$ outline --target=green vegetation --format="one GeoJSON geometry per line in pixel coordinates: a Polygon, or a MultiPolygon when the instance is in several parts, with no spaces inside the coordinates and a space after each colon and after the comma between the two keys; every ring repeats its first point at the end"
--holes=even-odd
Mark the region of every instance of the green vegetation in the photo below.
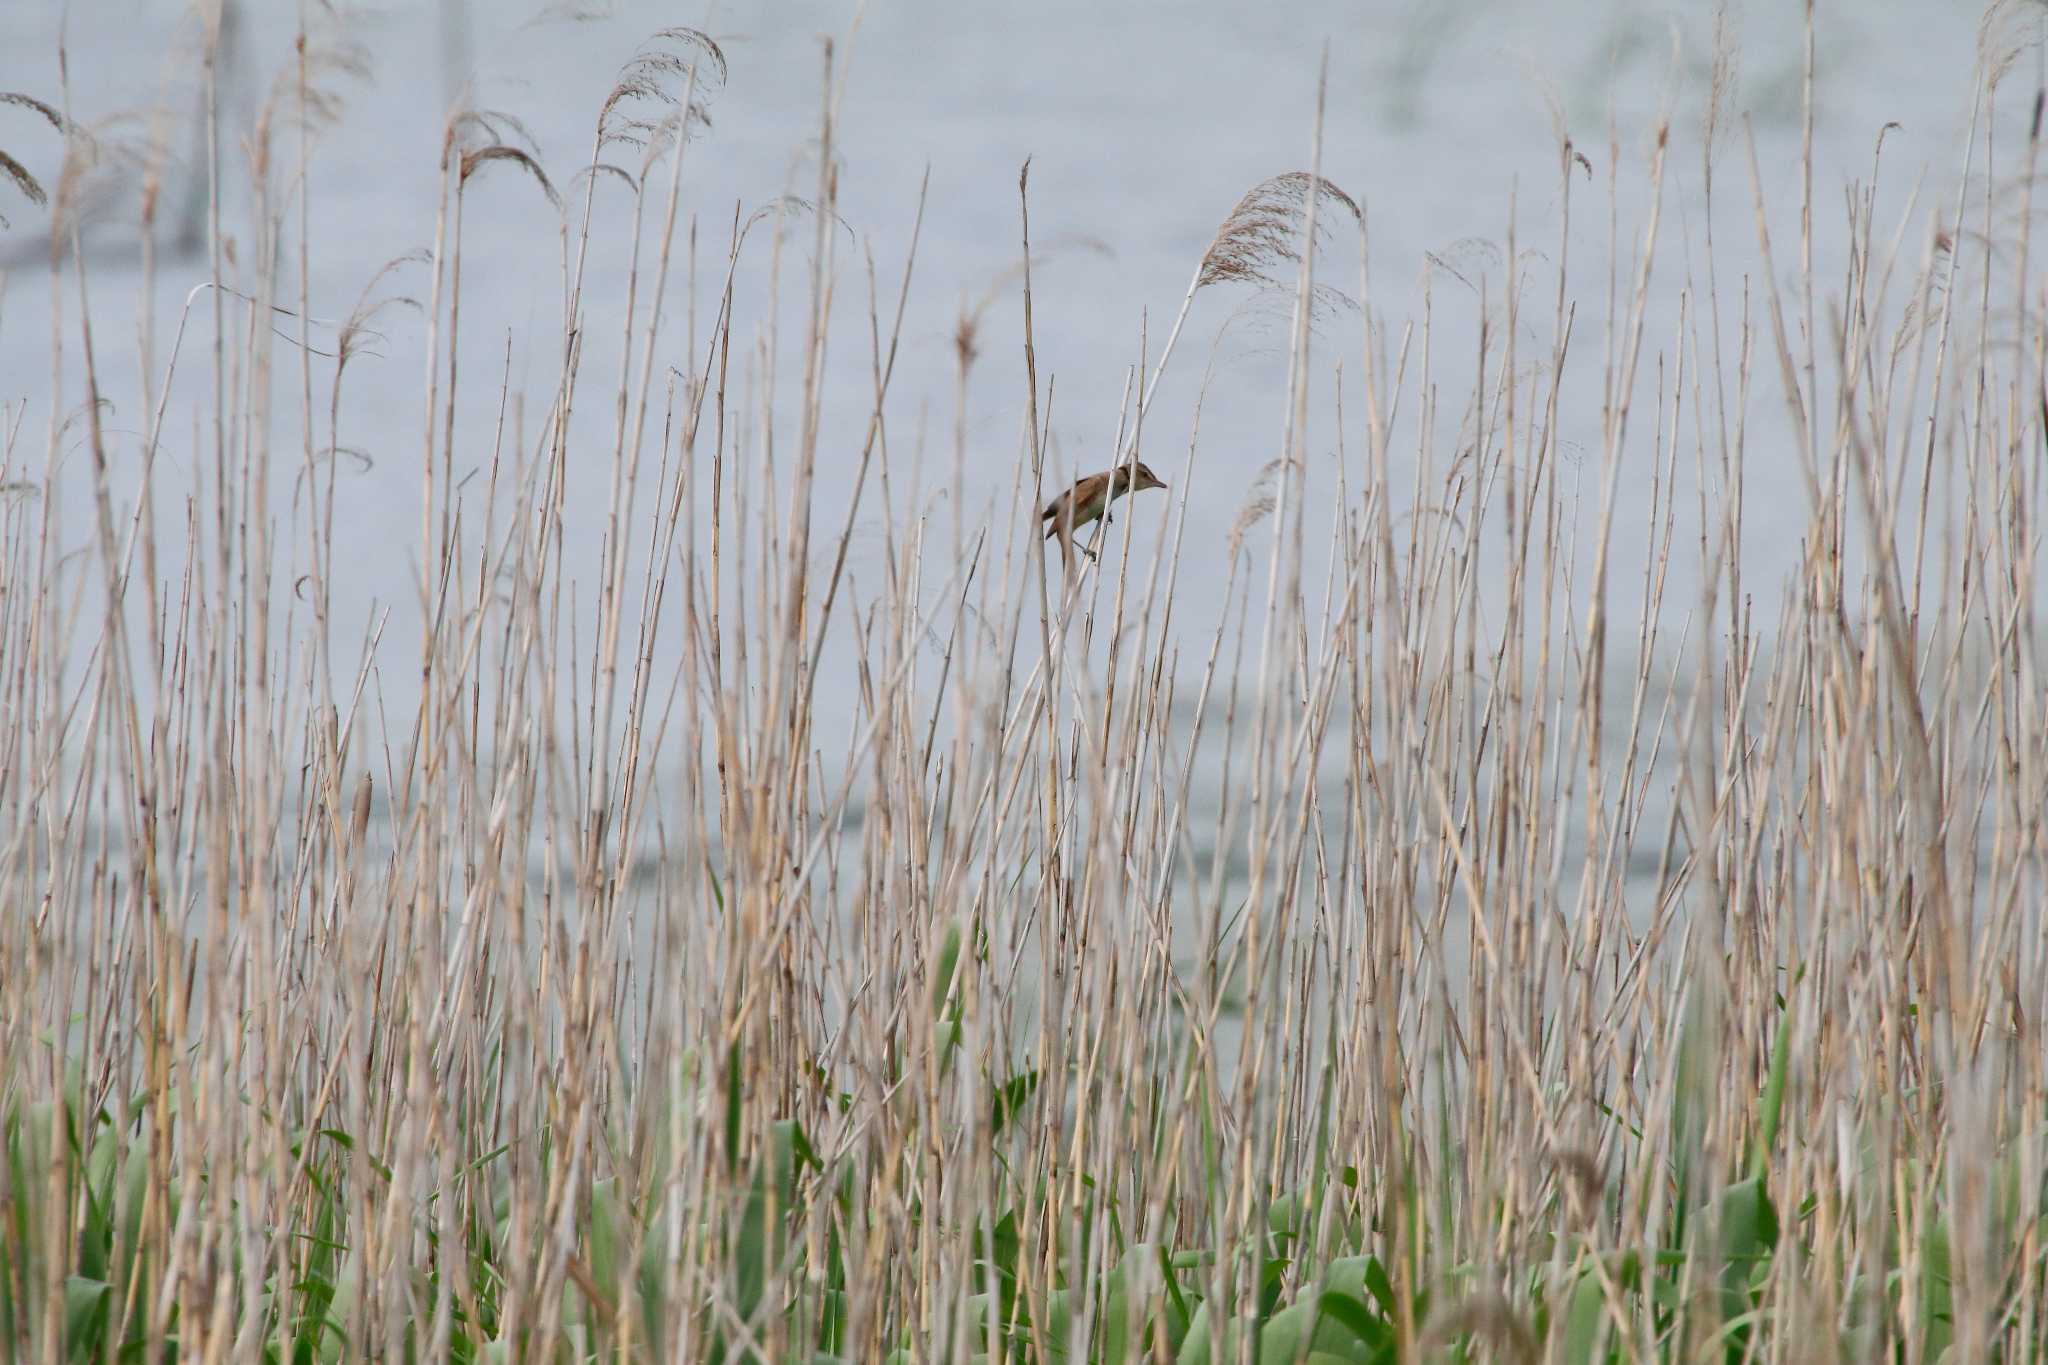
{"type": "Polygon", "coordinates": [[[977,307],[947,340],[959,381],[950,505],[965,508],[970,371],[1013,373],[1023,429],[992,508],[928,538],[898,367],[923,202],[892,257],[839,224],[831,68],[812,193],[738,220],[686,328],[672,273],[697,286],[689,150],[727,66],[702,34],[656,34],[601,105],[590,174],[549,176],[513,118],[472,109],[446,127],[435,249],[371,283],[354,317],[314,345],[302,253],[323,60],[307,43],[250,142],[258,225],[144,372],[139,457],[110,460],[97,369],[118,328],[85,329],[76,194],[107,153],[50,105],[0,104],[69,148],[51,208],[54,324],[93,399],[68,419],[31,395],[0,416],[0,1350],[21,1361],[1600,1362],[2032,1362],[2048,1358],[2048,706],[2039,593],[2048,481],[2048,315],[2029,263],[2038,138],[1992,24],[1961,194],[1882,223],[1874,187],[1850,190],[1845,279],[1805,266],[1835,187],[1809,162],[1797,217],[1769,215],[1753,157],[1728,158],[1682,248],[1662,213],[1673,161],[1736,145],[1718,73],[1705,126],[1617,133],[1596,214],[1588,159],[1562,139],[1543,259],[1509,216],[1503,278],[1445,282],[1403,328],[1326,282],[1372,276],[1360,203],[1312,171],[1257,185],[1222,222],[1169,332],[1136,375],[1109,462],[1143,451],[1173,492],[1123,504],[1096,568],[1044,560],[1036,510],[1074,469],[1052,467],[1053,360],[1036,346],[1028,173],[1018,184],[1018,334],[998,340],[977,307]],[[331,627],[335,577],[348,574],[349,419],[374,397],[357,361],[407,270],[427,315],[415,652],[400,615],[357,650],[331,627]],[[503,341],[462,331],[464,202],[563,218],[563,310],[539,425],[462,430],[455,390],[493,372],[503,341]],[[1281,456],[1254,480],[1151,405],[1187,321],[1223,293],[1266,288],[1293,302],[1281,456]],[[1796,571],[1754,582],[1745,469],[1805,492],[1796,571]],[[805,324],[789,351],[733,281],[787,267],[805,324]],[[1228,538],[1187,543],[1187,487],[1252,484],[1228,538]],[[1174,628],[1185,552],[1226,585],[1216,626],[1174,628]],[[1769,270],[1734,281],[1720,185],[1738,186],[1769,270]],[[585,262],[631,260],[626,315],[584,309],[585,262]],[[829,366],[873,390],[864,425],[825,420],[829,366]],[[1646,564],[1618,562],[1616,516],[1647,485],[1646,564]],[[1574,467],[1558,430],[1565,412],[1599,413],[1600,448],[1574,467]],[[866,351],[826,347],[830,316],[859,294],[866,351]],[[596,559],[565,546],[565,510],[598,504],[596,559]],[[616,328],[620,372],[586,373],[581,336],[616,328]],[[879,568],[848,576],[859,519],[881,519],[879,568]],[[820,688],[857,700],[850,734],[818,723],[820,688]],[[1753,447],[1751,417],[1782,403],[1791,437],[1753,447]],[[185,496],[157,496],[173,438],[189,456],[185,496]],[[90,544],[64,543],[65,491],[91,508],[90,544]],[[852,506],[817,498],[825,462],[852,475],[852,506]],[[1615,282],[1597,323],[1573,273],[1615,282]]]}

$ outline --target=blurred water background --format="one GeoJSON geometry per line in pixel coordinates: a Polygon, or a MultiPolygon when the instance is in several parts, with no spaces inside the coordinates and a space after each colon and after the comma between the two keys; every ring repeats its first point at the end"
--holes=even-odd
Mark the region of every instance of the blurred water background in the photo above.
{"type": "MultiPolygon", "coordinates": [[[[442,121],[460,101],[518,116],[558,186],[587,162],[595,113],[623,63],[658,26],[687,21],[715,36],[731,67],[683,171],[700,287],[671,286],[662,362],[687,369],[689,338],[706,336],[734,215],[814,186],[826,35],[849,70],[836,133],[844,230],[817,498],[835,526],[853,483],[870,400],[865,255],[872,251],[885,314],[892,306],[924,177],[930,190],[889,409],[892,460],[925,476],[894,481],[897,517],[927,521],[937,589],[956,514],[1010,531],[1032,514],[1010,497],[1023,449],[1016,179],[1031,157],[1039,370],[1054,380],[1052,480],[1108,463],[1129,371],[1165,327],[1216,224],[1248,186],[1311,160],[1319,62],[1329,59],[1323,171],[1366,207],[1371,273],[1360,282],[1356,239],[1331,240],[1327,280],[1368,306],[1391,346],[1431,300],[1432,384],[1468,393],[1483,290],[1498,293],[1512,214],[1530,280],[1519,342],[1533,363],[1552,345],[1562,136],[1587,158],[1573,192],[1571,393],[1599,393],[1609,286],[1628,292],[1660,121],[1672,130],[1636,424],[1621,457],[1611,590],[1616,619],[1632,621],[1651,547],[1655,399],[1675,354],[1682,297],[1704,287],[1706,211],[1702,148],[1720,22],[1727,26],[1715,250],[1724,298],[1761,297],[1747,144],[1773,224],[1798,222],[1804,30],[1800,5],[1643,5],[1630,0],[1320,0],[1262,7],[1232,3],[786,3],[694,9],[623,1],[581,9],[449,1],[408,5],[231,4],[221,66],[227,233],[247,241],[246,136],[274,81],[289,80],[302,7],[322,44],[361,62],[324,78],[336,104],[314,147],[307,251],[312,315],[338,321],[384,264],[433,242],[442,121]],[[967,391],[961,506],[950,497],[957,320],[978,308],[982,354],[967,391]]],[[[1899,0],[1821,7],[1813,111],[1816,279],[1838,280],[1845,267],[1844,189],[1867,179],[1887,124],[1876,212],[1888,226],[1920,195],[1902,256],[1919,261],[1929,205],[1953,203],[1969,144],[1979,41],[1974,11],[1899,0]]],[[[206,274],[198,21],[175,0],[10,5],[0,12],[0,87],[66,104],[82,123],[130,136],[157,110],[173,155],[150,351],[161,369],[189,292],[206,274]]],[[[1147,422],[1146,457],[1173,486],[1172,500],[1118,521],[1141,563],[1184,498],[1188,520],[1175,626],[1196,659],[1220,614],[1227,534],[1281,436],[1287,312],[1210,290],[1147,422]]],[[[426,321],[418,312],[388,311],[346,394],[336,523],[351,562],[336,584],[335,640],[348,650],[382,624],[374,703],[398,722],[409,715],[420,614],[419,457],[425,426],[426,321]]],[[[532,441],[562,354],[560,219],[520,176],[480,177],[465,208],[458,479],[486,466],[508,379],[532,441]]],[[[74,412],[84,393],[78,355],[52,356],[45,216],[12,201],[0,243],[0,397],[31,433],[74,412]]],[[[110,176],[93,207],[91,296],[120,489],[135,477],[142,428],[132,191],[110,176]]],[[[1747,562],[1767,622],[1807,517],[1775,366],[1760,364],[1747,415],[1747,562]]],[[[1335,367],[1348,371],[1343,458],[1362,459],[1358,373],[1364,315],[1339,309],[1320,324],[1309,485],[1318,510],[1334,499],[1340,448],[1335,367]]],[[[802,338],[805,230],[785,263],[778,303],[758,261],[738,279],[740,333],[777,336],[788,390],[802,338]]],[[[195,335],[170,394],[160,507],[192,487],[212,385],[195,335]]],[[[598,234],[586,275],[585,372],[615,374],[629,253],[617,231],[598,234]]],[[[586,599],[602,533],[610,403],[583,404],[590,477],[567,506],[567,575],[586,599]]],[[[1580,400],[1561,413],[1561,478],[1585,484],[1569,553],[1585,564],[1603,413],[1580,400]]],[[[0,144],[54,185],[61,148],[24,110],[0,108],[0,144]]],[[[83,439],[62,441],[64,552],[91,544],[83,439]]],[[[856,602],[877,573],[880,513],[863,513],[849,559],[856,602]]],[[[1681,535],[1667,601],[1695,600],[1702,554],[1681,535]]],[[[857,688],[821,687],[819,733],[852,725],[857,688]]],[[[298,405],[286,395],[274,415],[280,468],[297,468],[298,405]]],[[[1994,127],[2022,127],[2037,79],[2002,94],[1994,127]]],[[[1440,421],[1439,467],[1455,457],[1457,398],[1440,421]]],[[[1678,506],[1698,496],[1691,459],[1677,462],[1678,506]]],[[[394,274],[393,292],[425,294],[423,270],[394,274]]],[[[1778,243],[1780,284],[1797,279],[1794,244],[1778,243]]],[[[275,478],[278,515],[288,518],[293,479],[275,478]]],[[[1396,485],[1415,441],[1394,439],[1396,485]]],[[[824,664],[843,666],[844,631],[824,664]]],[[[294,225],[284,274],[298,270],[294,225]]]]}

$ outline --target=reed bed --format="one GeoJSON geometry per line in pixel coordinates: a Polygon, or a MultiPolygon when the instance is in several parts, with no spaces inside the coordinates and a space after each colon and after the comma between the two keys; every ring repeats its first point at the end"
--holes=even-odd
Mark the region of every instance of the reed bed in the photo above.
{"type": "MultiPolygon", "coordinates": [[[[1440,305],[1390,326],[1371,298],[1370,207],[1310,168],[1257,185],[1221,224],[1168,336],[1135,366],[1118,436],[1090,468],[1145,455],[1174,492],[1131,499],[1072,578],[1039,545],[1058,364],[1034,346],[1030,178],[1016,181],[1021,334],[994,336],[970,310],[952,337],[958,494],[971,370],[1001,365],[1024,399],[1002,511],[935,536],[905,511],[936,485],[889,424],[919,228],[877,258],[837,221],[839,60],[828,53],[812,185],[713,236],[689,156],[728,67],[701,33],[654,34],[600,107],[584,174],[551,176],[513,117],[465,108],[443,130],[437,240],[414,272],[426,332],[416,621],[336,639],[331,587],[354,553],[333,512],[365,383],[356,361],[400,291],[381,277],[342,327],[313,336],[304,178],[328,60],[306,43],[247,144],[254,221],[226,261],[216,195],[209,272],[163,355],[144,325],[142,459],[110,462],[96,367],[108,347],[71,189],[114,163],[56,102],[25,105],[67,139],[65,181],[50,198],[52,352],[83,355],[84,408],[9,398],[0,454],[0,1342],[28,1361],[2036,1361],[2048,1336],[2047,737],[2039,615],[2048,317],[2029,247],[2040,114],[2014,147],[2011,65],[1993,24],[1958,196],[1880,222],[1872,182],[1835,183],[1808,149],[1797,221],[1769,215],[1752,151],[1717,82],[1707,117],[1557,146],[1555,222],[1507,221],[1503,275],[1482,281],[1469,394],[1447,396],[1440,305]],[[1153,408],[1187,319],[1233,289],[1290,300],[1289,383],[1273,400],[1277,452],[1232,530],[1220,627],[1179,628],[1187,480],[1214,467],[1194,413],[1153,408]],[[498,384],[498,340],[464,333],[463,202],[480,178],[509,176],[563,224],[561,346],[537,422],[458,430],[457,387],[498,384]],[[1744,473],[1764,463],[1805,490],[1797,569],[1755,577],[1744,473]],[[787,267],[804,322],[788,349],[738,312],[736,278],[787,267]],[[1679,247],[1661,210],[1676,159],[1698,156],[1713,199],[1704,238],[1679,247]],[[1654,481],[1648,564],[1611,552],[1620,488],[1654,481]],[[626,315],[586,313],[581,282],[594,256],[631,262],[626,315]],[[565,563],[564,508],[596,500],[608,520],[597,562],[565,563]],[[1813,225],[1841,203],[1852,252],[1845,278],[1814,278],[1813,225]],[[826,421],[828,366],[869,376],[865,424],[826,421]],[[653,305],[698,271],[713,323],[686,336],[653,305]],[[161,447],[191,432],[193,496],[155,497],[161,447]],[[1568,412],[1599,414],[1600,447],[1567,469],[1558,428],[1568,412]],[[416,706],[380,716],[372,667],[418,679],[416,706]],[[866,308],[865,352],[825,345],[834,310],[866,308]],[[814,495],[825,461],[858,471],[850,508],[814,495]],[[817,724],[820,689],[858,698],[852,732],[817,724]],[[622,343],[615,373],[585,367],[582,340],[606,328],[622,343]],[[847,546],[877,519],[876,568],[853,586],[847,546]],[[1716,267],[1739,238],[1772,266],[1740,280],[1716,267]],[[91,543],[68,553],[64,496],[90,507],[91,543]],[[1749,435],[1765,406],[1787,413],[1789,440],[1749,435]],[[1677,277],[1683,304],[1660,322],[1652,283],[1677,277]]],[[[154,187],[148,155],[114,167],[154,187]]]]}

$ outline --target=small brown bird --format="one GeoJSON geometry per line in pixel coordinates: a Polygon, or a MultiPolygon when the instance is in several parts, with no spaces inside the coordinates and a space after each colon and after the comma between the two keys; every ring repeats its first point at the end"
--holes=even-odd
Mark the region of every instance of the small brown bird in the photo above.
{"type": "MultiPolygon", "coordinates": [[[[1046,505],[1040,516],[1048,525],[1045,539],[1059,538],[1069,573],[1073,567],[1074,530],[1100,519],[1106,524],[1111,524],[1110,506],[1115,499],[1130,492],[1169,486],[1141,461],[1083,477],[1046,505]]],[[[1096,550],[1084,545],[1081,550],[1092,559],[1097,559],[1096,550]]]]}

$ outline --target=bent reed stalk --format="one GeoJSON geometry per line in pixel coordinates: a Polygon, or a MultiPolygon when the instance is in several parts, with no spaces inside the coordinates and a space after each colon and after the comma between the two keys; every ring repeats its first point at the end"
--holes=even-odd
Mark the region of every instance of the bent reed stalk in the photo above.
{"type": "MultiPolygon", "coordinates": [[[[1795,276],[1717,271],[1714,166],[1728,131],[1718,74],[1702,138],[1705,255],[1669,241],[1664,184],[1688,131],[1665,121],[1610,143],[1607,307],[1594,344],[1573,299],[1575,181],[1595,168],[1560,129],[1555,230],[1538,265],[1509,206],[1503,278],[1469,279],[1476,355],[1451,357],[1454,261],[1428,266],[1421,314],[1390,333],[1370,306],[1369,209],[1313,169],[1262,182],[1224,220],[1157,357],[1137,355],[1105,467],[1147,454],[1173,488],[1069,580],[1038,546],[1057,384],[1034,336],[1029,180],[1019,177],[1024,428],[1002,476],[1015,510],[924,538],[922,467],[890,434],[925,197],[904,208],[907,248],[848,260],[835,149],[845,64],[827,47],[813,193],[729,222],[708,331],[697,332],[698,223],[687,153],[729,72],[710,38],[679,28],[654,35],[601,106],[589,169],[555,187],[518,119],[464,109],[445,128],[434,249],[374,279],[324,356],[309,323],[308,125],[326,71],[304,45],[251,140],[255,215],[231,279],[214,176],[211,356],[184,329],[144,385],[143,460],[116,459],[101,419],[92,263],[67,190],[51,212],[52,387],[0,416],[0,1344],[20,1361],[601,1360],[809,1361],[2039,1361],[2048,1332],[2047,713],[2040,621],[2048,314],[2026,274],[2040,103],[2021,155],[1992,156],[2003,64],[1989,53],[1957,200],[1881,224],[1875,180],[1849,188],[1845,278],[1814,279],[1811,132],[1795,276]],[[1280,288],[1294,309],[1278,448],[1229,531],[1221,611],[1178,622],[1190,476],[1224,479],[1191,411],[1179,460],[1154,396],[1199,292],[1280,288]],[[360,642],[333,638],[331,579],[351,558],[334,516],[375,327],[420,264],[428,273],[416,659],[385,614],[360,642]],[[562,218],[560,362],[535,431],[495,344],[460,333],[464,193],[516,173],[562,218]],[[1746,469],[1790,462],[1806,503],[1795,571],[1756,580],[1746,469]],[[807,237],[799,377],[779,373],[775,312],[746,318],[736,280],[778,273],[793,224],[807,237]],[[299,352],[300,468],[275,467],[269,375],[280,343],[299,352]],[[594,597],[579,597],[564,510],[592,497],[605,509],[594,597]],[[1574,411],[1600,415],[1587,543],[1563,427],[1574,411]],[[156,456],[178,421],[193,426],[192,496],[166,506],[156,456]],[[826,422],[825,375],[865,373],[871,407],[857,432],[826,422]],[[586,261],[629,260],[625,318],[586,310],[586,261]],[[1647,563],[1614,552],[1624,484],[1648,482],[1647,563]],[[462,429],[456,389],[497,368],[496,428],[462,429]],[[826,345],[849,285],[866,287],[865,354],[826,345]],[[852,732],[816,725],[820,675],[843,658],[852,732]],[[850,581],[857,513],[881,519],[877,577],[850,581]],[[609,400],[609,449],[571,421],[589,378],[609,400]],[[824,461],[859,470],[851,509],[817,504],[824,461]],[[584,375],[586,338],[619,327],[618,373],[584,375]],[[1311,389],[1332,397],[1334,462],[1311,446],[1311,389]],[[92,541],[74,554],[61,507],[85,485],[92,541]],[[662,311],[673,270],[689,279],[688,340],[662,311]],[[1783,404],[1791,446],[1751,437],[1762,405],[1783,404]],[[64,355],[81,357],[85,407],[60,413],[64,355]],[[294,119],[300,165],[284,175],[270,143],[294,119]],[[1327,285],[1356,241],[1359,300],[1327,285]],[[1338,486],[1320,545],[1310,480],[1338,486]],[[1522,282],[1555,271],[1547,319],[1522,282]],[[1462,410],[1441,388],[1469,360],[1462,410]]],[[[958,324],[953,507],[966,508],[968,369],[997,362],[982,305],[958,324]]],[[[59,106],[16,98],[67,137],[67,186],[108,164],[59,106]]],[[[1755,247],[1784,252],[1749,151],[1755,247]]]]}

